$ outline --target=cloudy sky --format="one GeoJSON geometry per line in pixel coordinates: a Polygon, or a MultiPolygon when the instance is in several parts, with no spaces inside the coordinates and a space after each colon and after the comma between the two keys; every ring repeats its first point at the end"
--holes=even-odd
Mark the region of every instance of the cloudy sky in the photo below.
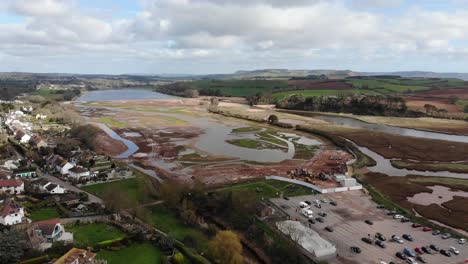
{"type": "Polygon", "coordinates": [[[0,71],[95,73],[224,73],[235,71],[270,68],[310,69],[350,69],[358,71],[384,71],[417,70],[468,72],[468,0],[0,0],[0,71]]]}

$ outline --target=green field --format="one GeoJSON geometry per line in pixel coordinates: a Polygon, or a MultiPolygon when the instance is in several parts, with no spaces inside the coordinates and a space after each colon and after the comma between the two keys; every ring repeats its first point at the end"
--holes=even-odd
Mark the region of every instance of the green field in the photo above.
{"type": "MultiPolygon", "coordinates": [[[[430,88],[426,86],[416,85],[406,85],[396,84],[380,80],[366,79],[355,79],[351,80],[346,81],[352,85],[356,88],[366,86],[370,89],[384,88],[382,89],[378,89],[379,92],[384,93],[389,93],[396,92],[400,93],[413,92],[428,90],[430,88]]],[[[392,82],[394,81],[392,78],[392,82]]]]}
{"type": "Polygon", "coordinates": [[[55,218],[60,218],[60,214],[59,213],[55,207],[51,207],[49,208],[43,208],[35,210],[31,210],[30,212],[27,208],[26,211],[31,214],[30,215],[29,217],[33,222],[36,221],[40,221],[55,218]]]}
{"type": "Polygon", "coordinates": [[[280,147],[274,144],[269,143],[265,141],[260,140],[248,139],[234,139],[230,140],[225,141],[230,144],[245,148],[256,149],[283,149],[283,147],[280,147]]]}
{"type": "Polygon", "coordinates": [[[154,263],[152,264],[162,263],[162,253],[156,248],[152,245],[148,243],[142,244],[132,244],[123,249],[117,251],[113,251],[103,250],[97,253],[96,259],[102,259],[107,260],[107,264],[126,264],[130,263],[135,264],[141,264],[154,263]]]}
{"type": "Polygon", "coordinates": [[[124,128],[128,126],[126,123],[120,122],[113,119],[109,117],[100,117],[99,120],[99,122],[103,123],[111,127],[124,128]]]}
{"type": "Polygon", "coordinates": [[[275,198],[280,197],[282,193],[284,197],[285,196],[294,196],[309,195],[315,193],[311,189],[306,187],[281,181],[273,180],[259,180],[261,181],[250,182],[252,183],[239,184],[219,189],[216,191],[239,193],[249,193],[249,195],[253,195],[259,200],[266,198],[275,198]]]}
{"type": "Polygon", "coordinates": [[[222,91],[223,95],[228,96],[237,96],[244,97],[254,95],[258,93],[270,93],[277,89],[281,88],[285,88],[288,86],[287,81],[254,80],[199,80],[184,84],[192,88],[196,88],[200,90],[206,89],[207,90],[216,90],[218,89],[222,91]]]}
{"type": "Polygon", "coordinates": [[[262,128],[258,127],[242,127],[238,128],[232,129],[231,133],[243,133],[256,132],[262,130],[262,128]]]}
{"type": "Polygon", "coordinates": [[[125,234],[113,226],[101,223],[96,223],[92,224],[84,224],[69,226],[66,227],[66,230],[73,233],[74,237],[74,243],[78,245],[85,246],[94,246],[103,241],[125,237],[125,234]]]}
{"type": "Polygon", "coordinates": [[[168,234],[178,240],[183,242],[185,238],[189,237],[194,240],[196,244],[195,248],[200,251],[206,251],[208,247],[209,237],[199,230],[195,228],[191,228],[184,224],[174,211],[165,207],[161,205],[156,205],[147,208],[151,211],[150,212],[149,223],[160,230],[168,234]]]}
{"type": "Polygon", "coordinates": [[[149,203],[155,200],[144,190],[152,185],[149,179],[145,178],[145,176],[137,176],[137,178],[129,179],[122,180],[109,183],[105,183],[92,185],[88,186],[83,186],[82,189],[95,195],[99,197],[103,197],[106,191],[110,189],[114,192],[120,193],[126,197],[129,200],[130,204],[140,204],[149,203]]]}

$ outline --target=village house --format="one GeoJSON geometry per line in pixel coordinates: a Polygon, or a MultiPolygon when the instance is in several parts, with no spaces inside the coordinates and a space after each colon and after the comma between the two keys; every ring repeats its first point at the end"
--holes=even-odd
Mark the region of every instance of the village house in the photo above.
{"type": "Polygon", "coordinates": [[[14,174],[15,178],[33,178],[37,177],[36,171],[35,169],[31,169],[29,170],[24,170],[14,171],[14,174]]]}
{"type": "Polygon", "coordinates": [[[24,217],[24,211],[23,207],[19,204],[12,202],[13,201],[4,200],[0,210],[0,224],[7,225],[12,225],[21,223],[24,217]]]}
{"type": "Polygon", "coordinates": [[[39,179],[39,180],[32,182],[32,184],[38,191],[42,193],[55,194],[64,194],[66,189],[59,185],[46,180],[47,179],[39,179]]]}
{"type": "Polygon", "coordinates": [[[59,219],[55,218],[56,219],[51,219],[37,222],[33,223],[27,228],[26,232],[26,236],[28,239],[28,246],[31,248],[43,251],[44,250],[51,247],[53,242],[58,241],[64,241],[65,244],[73,242],[73,234],[69,232],[65,232],[65,230],[59,219]]]}
{"type": "Polygon", "coordinates": [[[87,169],[83,167],[76,166],[70,169],[69,170],[68,176],[75,179],[88,178],[91,176],[90,171],[87,169]]]}
{"type": "Polygon", "coordinates": [[[0,179],[0,191],[11,194],[21,194],[23,191],[24,193],[24,183],[22,180],[16,179],[0,179]]]}
{"type": "Polygon", "coordinates": [[[36,134],[37,135],[33,135],[30,141],[30,143],[32,146],[36,146],[38,149],[42,147],[46,147],[48,146],[47,142],[44,141],[40,136],[36,134]]]}
{"type": "Polygon", "coordinates": [[[104,263],[95,259],[96,255],[95,253],[83,249],[73,248],[70,250],[65,254],[53,263],[56,264],[91,264],[104,263]]]}
{"type": "Polygon", "coordinates": [[[69,173],[69,169],[73,168],[74,166],[73,164],[67,161],[67,160],[60,156],[55,154],[50,154],[50,155],[46,157],[46,163],[49,167],[50,168],[55,170],[59,172],[63,175],[65,175],[69,173]]]}
{"type": "Polygon", "coordinates": [[[26,133],[22,130],[18,130],[15,135],[15,136],[13,137],[21,143],[25,144],[29,142],[31,138],[31,136],[26,133]]]}

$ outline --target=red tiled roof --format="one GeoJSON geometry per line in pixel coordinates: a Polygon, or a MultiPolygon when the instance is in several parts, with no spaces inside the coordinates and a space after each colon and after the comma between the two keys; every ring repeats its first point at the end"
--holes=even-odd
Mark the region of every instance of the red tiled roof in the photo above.
{"type": "Polygon", "coordinates": [[[14,187],[21,186],[23,183],[23,181],[18,179],[0,179],[0,187],[14,187]]]}
{"type": "Polygon", "coordinates": [[[18,213],[20,211],[21,205],[14,203],[12,203],[8,202],[8,203],[4,205],[1,211],[2,218],[3,217],[5,217],[10,214],[14,213],[18,213]]]}

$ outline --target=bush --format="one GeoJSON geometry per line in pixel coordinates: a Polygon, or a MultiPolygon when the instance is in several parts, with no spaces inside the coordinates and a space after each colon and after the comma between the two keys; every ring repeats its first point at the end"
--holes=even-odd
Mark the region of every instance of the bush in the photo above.
{"type": "Polygon", "coordinates": [[[176,253],[172,259],[172,263],[177,264],[184,264],[186,262],[185,259],[184,255],[182,253],[178,252],[179,253],[176,253]]]}

